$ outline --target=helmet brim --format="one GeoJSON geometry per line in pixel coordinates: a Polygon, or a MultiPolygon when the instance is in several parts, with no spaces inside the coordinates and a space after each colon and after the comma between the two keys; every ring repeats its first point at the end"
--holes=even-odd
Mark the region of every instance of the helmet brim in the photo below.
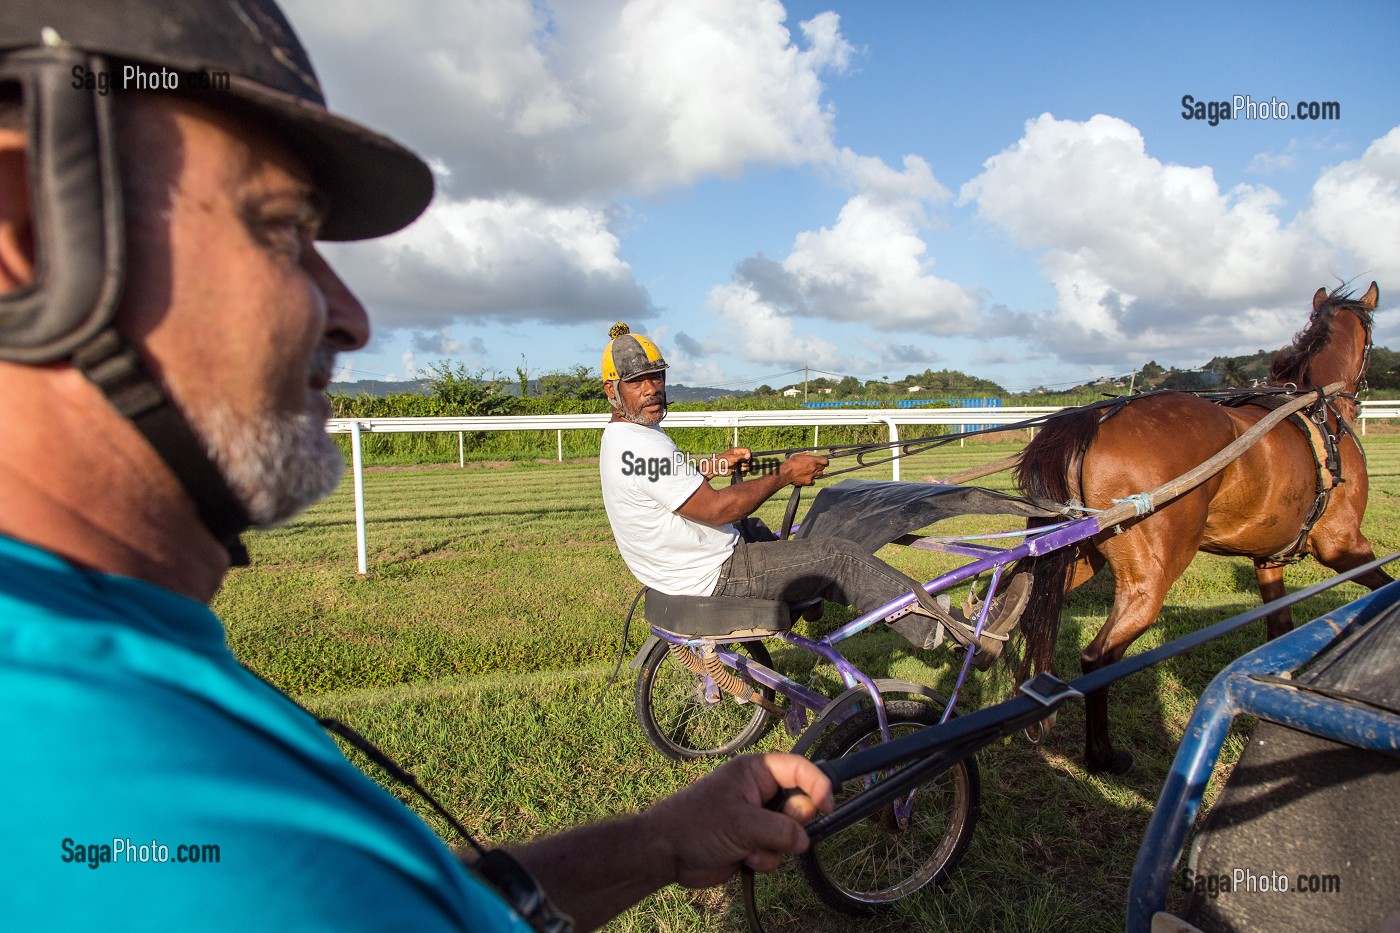
{"type": "Polygon", "coordinates": [[[658,365],[630,373],[627,377],[619,377],[618,381],[627,382],[634,381],[649,375],[666,372],[668,365],[664,362],[658,365]]]}
{"type": "Polygon", "coordinates": [[[229,89],[201,93],[201,99],[232,96],[294,152],[305,164],[328,206],[318,239],[333,241],[360,240],[382,236],[402,229],[419,217],[431,201],[435,190],[431,170],[416,154],[388,137],[335,114],[318,105],[233,74],[229,89]]]}

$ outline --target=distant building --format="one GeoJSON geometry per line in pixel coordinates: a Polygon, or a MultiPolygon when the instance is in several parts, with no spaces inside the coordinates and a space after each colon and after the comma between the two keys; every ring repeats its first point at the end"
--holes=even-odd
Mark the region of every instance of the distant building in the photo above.
{"type": "Polygon", "coordinates": [[[907,388],[907,392],[911,393],[921,391],[923,391],[923,387],[918,385],[914,385],[907,388]]]}
{"type": "Polygon", "coordinates": [[[789,398],[796,397],[802,395],[802,391],[796,388],[787,388],[782,391],[782,396],[789,398]]]}

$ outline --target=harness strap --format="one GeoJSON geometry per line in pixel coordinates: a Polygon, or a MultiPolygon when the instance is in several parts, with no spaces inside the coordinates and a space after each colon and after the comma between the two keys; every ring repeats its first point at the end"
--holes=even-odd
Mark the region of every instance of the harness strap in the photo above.
{"type": "MultiPolygon", "coordinates": [[[[1325,513],[1332,491],[1343,482],[1340,452],[1337,437],[1327,430],[1327,417],[1329,412],[1342,427],[1346,423],[1331,406],[1331,398],[1318,389],[1318,401],[1303,412],[1296,413],[1288,419],[1307,439],[1316,469],[1315,497],[1293,543],[1265,559],[1256,561],[1256,566],[1269,569],[1285,567],[1303,560],[1306,556],[1304,549],[1309,535],[1325,513]]],[[[1265,408],[1278,407],[1272,398],[1255,400],[1245,403],[1265,408]]]]}

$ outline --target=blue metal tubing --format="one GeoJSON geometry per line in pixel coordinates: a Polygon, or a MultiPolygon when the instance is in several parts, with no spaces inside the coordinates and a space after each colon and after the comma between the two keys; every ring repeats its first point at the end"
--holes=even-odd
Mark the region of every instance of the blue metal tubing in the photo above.
{"type": "Polygon", "coordinates": [[[1201,804],[1203,795],[1233,717],[1242,713],[1260,716],[1322,737],[1368,749],[1394,754],[1400,745],[1400,717],[1309,694],[1282,685],[1260,682],[1252,677],[1290,672],[1311,660],[1341,636],[1378,615],[1400,599],[1400,580],[1342,607],[1241,657],[1218,674],[1200,697],[1166,781],[1136,859],[1129,892],[1127,930],[1133,933],[1150,931],[1152,915],[1164,907],[1171,878],[1201,804]]]}

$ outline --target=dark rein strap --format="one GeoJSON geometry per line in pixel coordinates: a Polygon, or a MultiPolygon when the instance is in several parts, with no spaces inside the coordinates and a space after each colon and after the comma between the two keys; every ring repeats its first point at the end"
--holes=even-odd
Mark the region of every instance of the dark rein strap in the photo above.
{"type": "Polygon", "coordinates": [[[1134,655],[1066,683],[1044,672],[1021,686],[1022,696],[846,757],[820,764],[835,785],[908,762],[912,763],[808,825],[807,832],[814,844],[866,817],[885,804],[929,780],[986,745],[1045,718],[1070,699],[1101,691],[1119,680],[1174,657],[1335,586],[1400,559],[1400,551],[1375,560],[1141,654],[1134,655]]]}
{"type": "MultiPolygon", "coordinates": [[[[750,452],[751,459],[799,454],[818,454],[830,460],[855,457],[857,462],[855,466],[823,472],[823,477],[834,477],[857,470],[880,465],[937,448],[952,442],[983,435],[1041,427],[1059,418],[1087,411],[1107,409],[1101,420],[1105,420],[1132,402],[1160,394],[1173,393],[1192,394],[1219,404],[1227,404],[1233,400],[1268,395],[1295,395],[1319,390],[1284,386],[1271,386],[1216,392],[1160,389],[1127,396],[1110,396],[1100,401],[1073,407],[1016,422],[949,435],[935,435],[907,440],[782,448],[750,452]],[[885,457],[871,458],[873,454],[896,450],[885,457]]],[[[1339,393],[1337,397],[1355,398],[1355,393],[1339,393]]]]}
{"type": "MultiPolygon", "coordinates": [[[[1400,558],[1398,551],[1146,652],[1126,658],[1067,683],[1045,672],[1020,686],[1022,695],[857,753],[818,764],[836,786],[863,776],[908,764],[807,825],[806,831],[811,844],[815,846],[931,780],[998,739],[1007,737],[1049,717],[1067,701],[1106,688],[1115,682],[1196,647],[1400,558]]],[[[743,867],[741,881],[750,933],[764,933],[757,912],[752,870],[743,867]]],[[[786,797],[781,791],[768,806],[779,810],[786,797]]]]}

